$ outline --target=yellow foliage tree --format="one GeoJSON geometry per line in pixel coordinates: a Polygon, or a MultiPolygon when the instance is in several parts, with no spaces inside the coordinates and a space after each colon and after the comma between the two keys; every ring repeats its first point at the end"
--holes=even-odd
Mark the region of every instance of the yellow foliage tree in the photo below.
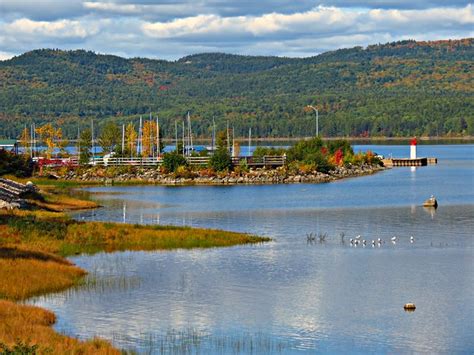
{"type": "Polygon", "coordinates": [[[130,154],[131,155],[135,155],[136,150],[137,138],[137,133],[133,124],[134,123],[129,123],[126,128],[126,149],[130,154]]]}
{"type": "Polygon", "coordinates": [[[143,129],[142,134],[143,134],[142,141],[142,155],[145,156],[149,156],[153,155],[153,152],[156,146],[157,125],[155,121],[145,121],[143,125],[143,129]]]}
{"type": "Polygon", "coordinates": [[[20,145],[20,146],[24,148],[24,153],[27,154],[29,149],[28,149],[30,142],[30,135],[29,130],[25,127],[22,131],[22,132],[19,139],[20,145]]]}
{"type": "Polygon", "coordinates": [[[47,159],[51,159],[53,151],[57,147],[61,147],[64,142],[60,142],[62,138],[62,132],[61,128],[54,129],[51,123],[49,123],[37,128],[36,127],[36,131],[40,136],[40,140],[45,143],[47,147],[46,153],[47,159]]]}

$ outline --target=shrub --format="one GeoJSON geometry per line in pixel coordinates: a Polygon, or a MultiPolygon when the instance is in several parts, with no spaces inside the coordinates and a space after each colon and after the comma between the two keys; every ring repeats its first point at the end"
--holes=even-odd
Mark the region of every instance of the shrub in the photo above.
{"type": "Polygon", "coordinates": [[[249,167],[246,159],[241,159],[239,162],[239,166],[240,172],[244,172],[245,173],[249,171],[249,167]]]}
{"type": "Polygon", "coordinates": [[[298,142],[292,147],[288,151],[287,157],[289,162],[296,161],[307,161],[309,156],[313,155],[321,151],[323,144],[322,140],[318,136],[310,140],[303,140],[298,142]]]}
{"type": "Polygon", "coordinates": [[[0,175],[12,174],[18,177],[27,177],[31,176],[33,172],[34,164],[32,160],[28,156],[20,154],[15,154],[4,150],[0,150],[0,175]]]}
{"type": "Polygon", "coordinates": [[[177,168],[181,166],[187,166],[187,162],[186,158],[182,155],[175,151],[175,152],[166,153],[163,155],[163,159],[162,166],[168,173],[172,172],[176,172],[177,168]]]}
{"type": "Polygon", "coordinates": [[[37,354],[39,346],[37,344],[33,345],[31,345],[27,342],[28,343],[24,343],[19,339],[17,339],[16,344],[11,347],[9,347],[5,344],[4,343],[0,343],[0,354],[11,355],[32,355],[37,354]]]}
{"type": "Polygon", "coordinates": [[[197,175],[196,173],[189,169],[189,167],[184,165],[182,165],[177,167],[174,173],[175,178],[183,178],[187,179],[191,178],[195,178],[197,175]]]}
{"type": "Polygon", "coordinates": [[[286,154],[287,150],[283,148],[267,147],[257,147],[253,153],[252,157],[257,158],[263,158],[264,156],[275,155],[281,155],[286,154]]]}
{"type": "Polygon", "coordinates": [[[223,148],[220,148],[216,151],[215,151],[211,158],[209,162],[210,167],[216,171],[221,171],[230,170],[232,166],[232,160],[230,155],[227,150],[223,148]]]}

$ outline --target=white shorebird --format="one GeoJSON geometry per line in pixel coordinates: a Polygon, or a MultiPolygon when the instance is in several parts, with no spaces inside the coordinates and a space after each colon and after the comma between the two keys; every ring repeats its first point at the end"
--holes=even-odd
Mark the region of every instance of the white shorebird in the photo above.
{"type": "Polygon", "coordinates": [[[395,236],[391,238],[392,243],[393,242],[396,242],[397,241],[397,237],[395,236]]]}
{"type": "Polygon", "coordinates": [[[357,240],[360,240],[361,236],[362,235],[358,235],[354,238],[357,240]]]}
{"type": "Polygon", "coordinates": [[[410,236],[410,243],[414,243],[415,239],[413,236],[410,236]]]}
{"type": "Polygon", "coordinates": [[[377,238],[377,241],[380,245],[382,243],[382,239],[381,238],[377,238]]]}

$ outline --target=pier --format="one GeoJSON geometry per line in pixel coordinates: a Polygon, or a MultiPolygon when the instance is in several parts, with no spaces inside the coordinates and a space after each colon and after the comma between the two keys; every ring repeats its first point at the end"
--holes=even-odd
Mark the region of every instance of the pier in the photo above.
{"type": "Polygon", "coordinates": [[[434,165],[437,164],[437,158],[431,157],[425,157],[421,158],[392,158],[382,159],[382,163],[387,167],[405,167],[434,165]]]}

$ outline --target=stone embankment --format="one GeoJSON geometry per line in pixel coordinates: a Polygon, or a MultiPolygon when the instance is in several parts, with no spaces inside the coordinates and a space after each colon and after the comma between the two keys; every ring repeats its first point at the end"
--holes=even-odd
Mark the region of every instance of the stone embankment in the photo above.
{"type": "Polygon", "coordinates": [[[8,209],[19,208],[25,207],[27,204],[23,197],[29,193],[36,192],[37,190],[35,185],[30,182],[26,184],[22,184],[5,178],[0,178],[0,208],[4,208],[8,209]]]}
{"type": "Polygon", "coordinates": [[[290,183],[321,183],[328,182],[348,177],[352,177],[368,175],[385,169],[381,166],[367,165],[344,167],[339,167],[328,173],[324,173],[313,171],[305,173],[290,173],[285,167],[274,169],[252,169],[247,172],[238,174],[234,172],[226,174],[216,174],[210,175],[206,172],[189,172],[184,176],[177,176],[174,174],[163,174],[159,170],[150,168],[138,168],[133,172],[121,172],[107,168],[100,170],[93,168],[86,170],[70,171],[63,175],[58,177],[59,179],[88,182],[119,183],[133,183],[137,182],[153,184],[171,185],[190,184],[214,185],[227,184],[267,184],[290,183]]]}

